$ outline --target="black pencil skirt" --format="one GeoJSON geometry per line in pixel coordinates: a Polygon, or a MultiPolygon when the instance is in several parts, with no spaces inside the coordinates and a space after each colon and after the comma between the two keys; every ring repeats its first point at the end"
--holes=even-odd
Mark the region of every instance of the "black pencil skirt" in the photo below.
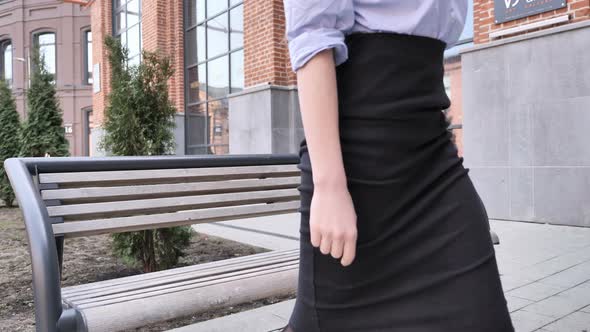
{"type": "Polygon", "coordinates": [[[300,267],[296,303],[289,321],[290,328],[296,332],[382,332],[514,332],[503,293],[485,208],[452,141],[443,112],[450,104],[443,85],[443,53],[446,45],[437,39],[393,33],[351,33],[346,38],[349,54],[348,61],[336,67],[338,87],[340,137],[348,187],[357,215],[358,240],[356,258],[352,265],[343,268],[337,260],[313,247],[310,242],[309,213],[313,192],[312,169],[305,138],[300,145],[301,183],[299,189],[301,199],[300,214],[300,267]]]}

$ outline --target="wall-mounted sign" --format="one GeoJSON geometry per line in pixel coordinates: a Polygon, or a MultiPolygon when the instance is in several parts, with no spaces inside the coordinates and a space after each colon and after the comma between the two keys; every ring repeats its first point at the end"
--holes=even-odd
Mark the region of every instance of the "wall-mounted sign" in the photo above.
{"type": "Polygon", "coordinates": [[[97,63],[93,65],[93,93],[96,93],[100,92],[100,65],[101,64],[97,63]]]}
{"type": "Polygon", "coordinates": [[[73,128],[72,124],[64,124],[64,131],[66,135],[71,135],[73,132],[73,128]]]}
{"type": "Polygon", "coordinates": [[[566,7],[566,0],[494,0],[495,23],[497,24],[545,12],[561,8],[566,7]]]}

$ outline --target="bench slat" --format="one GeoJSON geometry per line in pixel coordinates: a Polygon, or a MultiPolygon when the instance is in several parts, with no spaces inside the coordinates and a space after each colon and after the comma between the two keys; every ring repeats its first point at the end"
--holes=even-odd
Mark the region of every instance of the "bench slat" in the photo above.
{"type": "Polygon", "coordinates": [[[236,206],[183,211],[178,212],[125,217],[95,220],[69,222],[53,224],[53,230],[55,235],[63,235],[66,237],[71,237],[133,231],[202,223],[270,215],[295,212],[297,211],[300,205],[300,201],[292,201],[288,202],[280,202],[269,204],[260,204],[245,206],[236,206]]]}
{"type": "Polygon", "coordinates": [[[196,280],[192,282],[180,283],[172,287],[160,286],[153,289],[145,289],[138,291],[133,291],[128,294],[125,293],[103,298],[99,298],[89,302],[76,304],[76,308],[82,309],[109,305],[131,301],[131,300],[144,299],[171,293],[176,293],[182,291],[201,288],[226,283],[232,281],[250,278],[255,278],[262,275],[270,274],[286,270],[298,270],[298,262],[290,262],[288,263],[281,263],[274,266],[255,268],[248,270],[224,274],[216,277],[208,277],[201,280],[196,280]]]}
{"type": "Polygon", "coordinates": [[[123,301],[86,307],[82,311],[89,332],[115,331],[125,329],[131,329],[149,324],[185,316],[209,310],[215,310],[225,307],[267,298],[273,296],[282,296],[293,294],[296,290],[298,271],[298,264],[290,266],[278,268],[261,273],[254,273],[232,277],[201,284],[200,287],[190,287],[163,292],[146,297],[127,298],[123,301]]]}
{"type": "Polygon", "coordinates": [[[124,183],[135,182],[152,182],[163,181],[167,183],[187,181],[189,179],[197,180],[218,179],[224,180],[242,178],[273,177],[298,175],[300,172],[296,165],[265,165],[261,166],[214,167],[183,169],[163,169],[128,171],[77,172],[57,173],[43,173],[39,175],[39,179],[40,183],[51,183],[63,185],[72,184],[91,184],[96,185],[101,183],[106,185],[120,182],[124,183]]]}
{"type": "Polygon", "coordinates": [[[300,176],[286,177],[259,179],[244,179],[221,181],[210,181],[200,182],[146,185],[107,187],[94,187],[67,189],[42,190],[42,200],[60,200],[65,203],[124,200],[145,198],[146,196],[151,198],[160,197],[167,197],[180,195],[218,193],[242,191],[249,191],[263,189],[269,190],[274,189],[279,189],[298,186],[300,182],[300,176]]]}
{"type": "Polygon", "coordinates": [[[166,279],[174,276],[218,269],[222,269],[225,271],[230,271],[246,265],[253,266],[257,264],[261,261],[266,261],[279,258],[284,259],[295,255],[299,255],[299,249],[288,249],[290,250],[273,251],[232,258],[215,261],[154,272],[125,277],[99,281],[88,284],[69,286],[62,289],[62,294],[64,298],[71,298],[74,296],[79,296],[101,290],[124,286],[129,287],[136,283],[148,282],[166,279]]]}
{"type": "Polygon", "coordinates": [[[53,206],[47,208],[49,216],[70,218],[75,217],[88,219],[90,217],[96,218],[107,217],[112,217],[118,215],[143,214],[151,212],[169,212],[181,210],[238,205],[242,205],[258,203],[274,202],[299,199],[299,192],[295,189],[281,189],[277,190],[256,191],[241,193],[233,193],[163,198],[126,201],[81,204],[53,206]]]}
{"type": "Polygon", "coordinates": [[[250,275],[253,273],[260,274],[265,274],[278,268],[282,268],[287,267],[292,268],[298,266],[298,260],[297,258],[286,261],[276,261],[271,264],[260,266],[256,266],[244,269],[215,274],[196,274],[193,276],[186,276],[185,279],[174,281],[170,283],[149,283],[134,285],[134,287],[117,289],[110,292],[98,292],[89,297],[75,298],[67,299],[78,308],[85,308],[102,305],[106,305],[128,300],[174,292],[181,290],[192,288],[202,287],[206,285],[221,283],[230,278],[232,279],[250,275]]]}

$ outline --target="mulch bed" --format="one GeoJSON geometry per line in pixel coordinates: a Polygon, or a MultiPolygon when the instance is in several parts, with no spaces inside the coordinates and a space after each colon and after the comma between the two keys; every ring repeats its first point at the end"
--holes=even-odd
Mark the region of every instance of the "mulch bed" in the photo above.
{"type": "MultiPolygon", "coordinates": [[[[22,217],[18,209],[0,207],[0,331],[34,331],[34,313],[30,259],[27,247],[27,241],[22,217]]],[[[119,259],[112,255],[110,235],[100,235],[66,240],[64,252],[64,271],[62,279],[63,287],[133,275],[143,273],[140,269],[127,266],[119,259]]],[[[263,252],[268,250],[211,236],[195,233],[192,238],[190,247],[186,250],[187,255],[180,260],[179,266],[191,265],[263,252]]],[[[295,294],[282,298],[273,298],[193,315],[128,331],[162,331],[266,305],[293,298],[295,294]]]]}

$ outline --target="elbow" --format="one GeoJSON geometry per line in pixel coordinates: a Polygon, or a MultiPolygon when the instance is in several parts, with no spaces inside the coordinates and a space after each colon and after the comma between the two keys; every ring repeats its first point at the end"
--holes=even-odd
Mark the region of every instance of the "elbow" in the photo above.
{"type": "Polygon", "coordinates": [[[336,66],[346,61],[348,57],[348,50],[344,40],[344,36],[341,31],[332,29],[324,29],[311,32],[305,32],[295,38],[289,40],[288,46],[290,54],[292,71],[296,72],[310,61],[314,57],[320,53],[325,51],[332,50],[334,62],[336,66]]]}

